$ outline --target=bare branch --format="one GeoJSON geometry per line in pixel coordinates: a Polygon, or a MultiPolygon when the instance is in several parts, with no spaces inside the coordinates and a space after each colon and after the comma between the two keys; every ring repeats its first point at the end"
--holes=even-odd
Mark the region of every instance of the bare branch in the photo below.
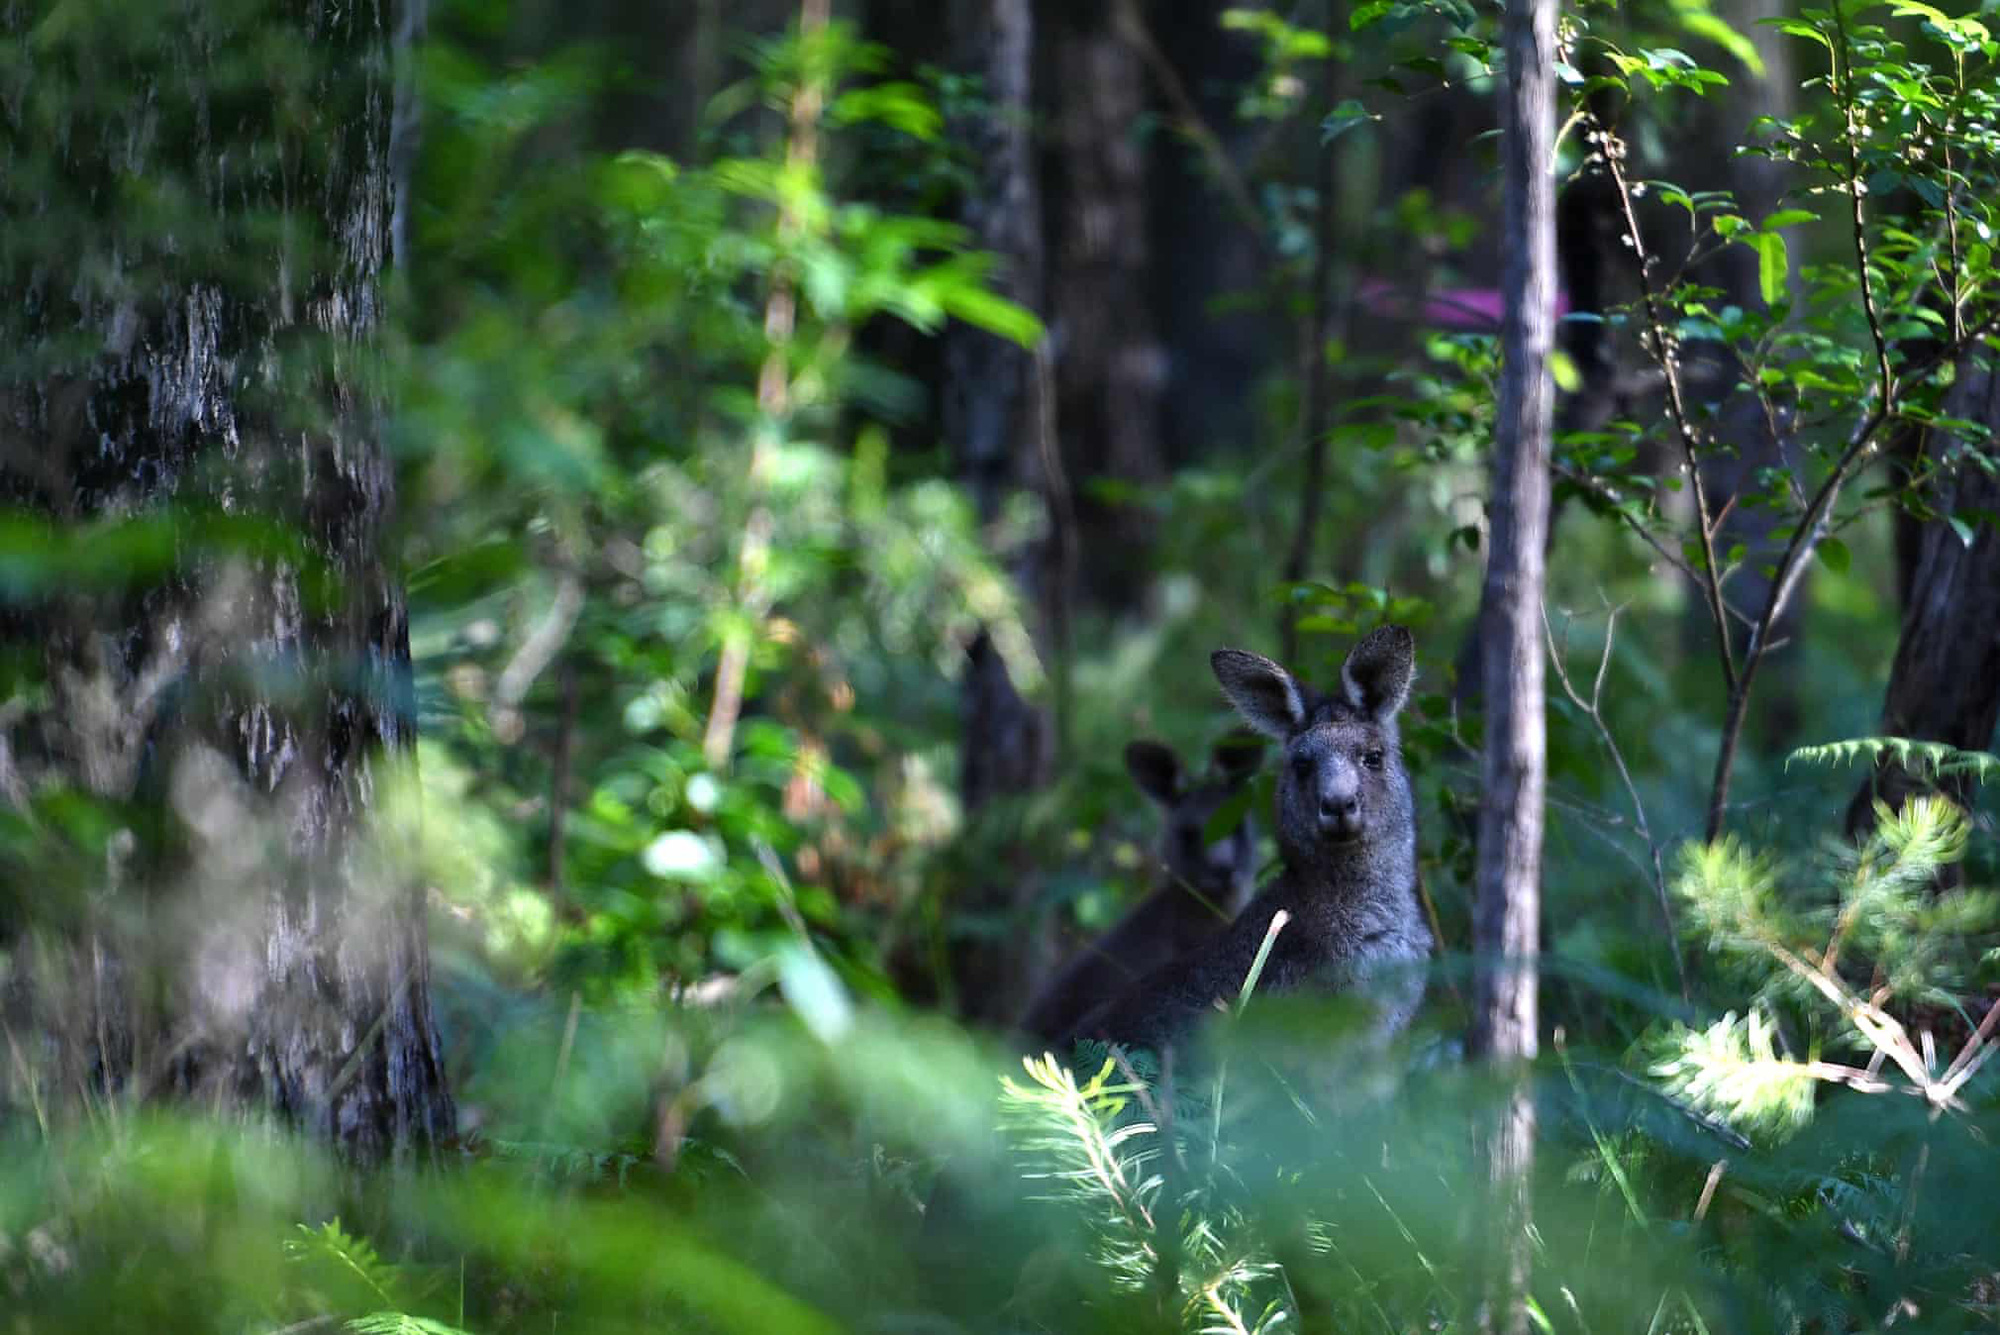
{"type": "Polygon", "coordinates": [[[1616,622],[1625,605],[1609,608],[1603,644],[1589,702],[1585,701],[1572,682],[1551,628],[1545,602],[1541,610],[1552,668],[1564,693],[1591,723],[1611,759],[1633,809],[1634,828],[1647,847],[1652,863],[1652,879],[1684,1002],[1691,998],[1690,982],[1678,939],[1678,930],[1666,884],[1660,848],[1651,832],[1644,804],[1614,736],[1601,712],[1602,694],[1615,641],[1616,622]]]}

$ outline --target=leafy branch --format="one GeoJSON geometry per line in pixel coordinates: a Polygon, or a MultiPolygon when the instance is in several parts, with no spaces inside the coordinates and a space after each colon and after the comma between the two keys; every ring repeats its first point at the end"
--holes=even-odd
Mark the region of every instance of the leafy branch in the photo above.
{"type": "MultiPolygon", "coordinates": [[[[1916,1035],[1886,1007],[1898,992],[1934,994],[1948,981],[1921,943],[1941,912],[1930,887],[1938,869],[1964,857],[1970,830],[1965,814],[1944,796],[1915,797],[1896,813],[1877,803],[1878,824],[1857,856],[1818,948],[1809,942],[1806,922],[1787,909],[1778,893],[1778,870],[1769,859],[1752,855],[1732,838],[1684,847],[1677,890],[1714,948],[1742,957],[1767,959],[1841,1017],[1875,1057],[1866,1067],[1779,1055],[1771,1017],[1755,1007],[1739,1021],[1734,1011],[1704,1031],[1678,1027],[1668,1040],[1671,1053],[1652,1068],[1676,1093],[1712,1111],[1782,1126],[1801,1125],[1812,1113],[1812,1085],[1832,1082],[1870,1093],[1894,1090],[1917,1096],[1937,1110],[1964,1111],[1959,1092],[1988,1060],[1999,1006],[1991,1007],[1951,1060],[1940,1068],[1931,1034],[1916,1035]],[[1843,948],[1863,935],[1876,980],[1867,992],[1851,984],[1841,971],[1843,948]],[[1885,1061],[1903,1078],[1897,1083],[1880,1074],[1885,1061]]],[[[1941,897],[1962,938],[2000,923],[2000,905],[1992,897],[1957,891],[1941,897]]]]}

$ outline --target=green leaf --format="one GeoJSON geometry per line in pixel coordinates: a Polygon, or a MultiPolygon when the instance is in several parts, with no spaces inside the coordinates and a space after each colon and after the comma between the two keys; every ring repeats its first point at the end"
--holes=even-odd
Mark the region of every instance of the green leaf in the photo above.
{"type": "Polygon", "coordinates": [[[1564,351],[1556,350],[1551,353],[1549,366],[1551,374],[1558,388],[1567,393],[1574,393],[1581,387],[1582,379],[1580,372],[1573,359],[1564,351]]]}
{"type": "Polygon", "coordinates": [[[952,316],[1024,347],[1032,347],[1041,340],[1044,330],[1041,321],[1028,309],[983,288],[967,284],[951,286],[938,294],[939,303],[952,316]]]}
{"type": "Polygon", "coordinates": [[[1782,228],[1810,222],[1818,221],[1818,215],[1806,209],[1792,208],[1775,212],[1765,219],[1763,226],[1766,231],[1774,231],[1782,228]]]}
{"type": "Polygon", "coordinates": [[[1342,101],[1321,123],[1321,146],[1329,144],[1357,126],[1378,119],[1357,100],[1349,99],[1342,101]]]}
{"type": "Polygon", "coordinates": [[[1782,234],[1766,231],[1758,234],[1749,241],[1758,254],[1758,271],[1760,294],[1767,306],[1776,307],[1787,300],[1788,255],[1782,234]]]}
{"type": "Polygon", "coordinates": [[[1713,42],[1724,49],[1756,77],[1764,78],[1766,67],[1754,43],[1719,17],[1694,4],[1677,5],[1679,20],[1688,32],[1713,42]]]}
{"type": "Polygon", "coordinates": [[[1851,553],[1843,541],[1830,537],[1823,540],[1816,549],[1816,554],[1821,563],[1836,574],[1846,574],[1851,565],[1851,553]]]}
{"type": "Polygon", "coordinates": [[[1784,19],[1773,22],[1766,20],[1780,32],[1814,41],[1830,52],[1834,49],[1830,40],[1816,25],[1797,20],[1784,19]]]}
{"type": "Polygon", "coordinates": [[[1370,0],[1357,7],[1350,16],[1350,30],[1360,31],[1384,18],[1395,10],[1396,6],[1395,0],[1370,0]]]}
{"type": "Polygon", "coordinates": [[[844,125],[869,120],[880,122],[925,142],[936,141],[943,131],[943,117],[920,86],[906,82],[889,82],[869,87],[854,89],[839,95],[830,111],[832,121],[844,125]]]}

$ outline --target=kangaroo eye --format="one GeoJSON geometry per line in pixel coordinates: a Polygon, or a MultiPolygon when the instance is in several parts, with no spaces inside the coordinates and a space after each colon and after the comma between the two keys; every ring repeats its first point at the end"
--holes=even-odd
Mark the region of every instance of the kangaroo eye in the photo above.
{"type": "Polygon", "coordinates": [[[1302,777],[1310,773],[1312,766],[1312,760],[1310,756],[1302,752],[1293,756],[1291,763],[1294,773],[1302,777]]]}
{"type": "Polygon", "coordinates": [[[1372,770],[1380,770],[1383,766],[1385,757],[1383,751],[1379,749],[1371,749],[1363,755],[1363,765],[1372,770]]]}

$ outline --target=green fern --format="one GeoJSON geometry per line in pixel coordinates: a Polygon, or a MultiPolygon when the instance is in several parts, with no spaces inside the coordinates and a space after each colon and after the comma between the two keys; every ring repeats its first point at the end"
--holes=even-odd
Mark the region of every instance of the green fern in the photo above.
{"type": "Polygon", "coordinates": [[[1929,778],[1966,777],[1979,784],[2000,777],[2000,754],[1963,750],[1944,743],[1890,736],[1853,739],[1795,749],[1786,758],[1787,768],[1794,761],[1812,764],[1845,765],[1860,761],[1876,764],[1887,757],[1905,769],[1929,778]]]}
{"type": "Polygon", "coordinates": [[[1163,1181],[1154,1166],[1159,1154],[1155,1127],[1147,1120],[1116,1124],[1137,1086],[1111,1083],[1115,1062],[1107,1058],[1092,1079],[1080,1085],[1074,1073],[1046,1053],[1042,1058],[1022,1058],[1029,1084],[1003,1077],[1000,1109],[1002,1126],[1023,1162],[1023,1177],[1050,1185],[1038,1198],[1072,1204],[1084,1218],[1096,1242],[1096,1260],[1120,1285],[1135,1291],[1144,1287],[1161,1263],[1159,1229],[1153,1212],[1163,1181]]]}
{"type": "Polygon", "coordinates": [[[1219,1200],[1210,1183],[1196,1182],[1172,1193],[1162,1169],[1168,1149],[1153,1121],[1129,1116],[1144,1087],[1112,1081],[1117,1061],[1107,1058],[1090,1080],[1082,1082],[1051,1055],[1022,1061],[1029,1081],[1002,1080],[1001,1120],[1029,1180],[1048,1184],[1041,1197],[1073,1209],[1095,1240],[1092,1258],[1118,1294],[1159,1296],[1166,1281],[1184,1330],[1250,1335],[1274,1329],[1292,1319],[1277,1264],[1265,1254],[1242,1210],[1219,1200]]]}
{"type": "Polygon", "coordinates": [[[1774,944],[1800,946],[1808,933],[1779,894],[1779,866],[1769,854],[1751,851],[1733,835],[1708,843],[1690,842],[1681,848],[1673,890],[1685,907],[1685,923],[1708,938],[1711,949],[1740,954],[1762,954],[1774,944]]]}
{"type": "Polygon", "coordinates": [[[337,1218],[315,1229],[301,1224],[283,1246],[289,1259],[327,1279],[326,1292],[306,1291],[305,1304],[311,1310],[338,1312],[374,1308],[344,1322],[353,1335],[468,1335],[458,1327],[404,1311],[421,1294],[413,1294],[401,1268],[384,1260],[366,1238],[346,1233],[337,1218]]]}
{"type": "Polygon", "coordinates": [[[357,1335],[471,1335],[460,1327],[406,1313],[390,1311],[370,1314],[347,1322],[347,1329],[357,1335]]]}
{"type": "Polygon", "coordinates": [[[1818,1081],[1811,1066],[1781,1056],[1775,1049],[1773,1022],[1754,1008],[1741,1018],[1732,1011],[1703,1030],[1676,1024],[1664,1037],[1650,1071],[1674,1095],[1745,1130],[1762,1129],[1783,1136],[1805,1125],[1812,1116],[1818,1081]]]}
{"type": "Polygon", "coordinates": [[[1731,839],[1683,848],[1673,889],[1687,907],[1687,921],[1717,949],[1762,972],[1765,979],[1742,1018],[1732,1011],[1704,1029],[1676,1025],[1657,1040],[1651,1071],[1678,1098],[1732,1122],[1783,1137],[1812,1118],[1818,1088],[1832,1083],[1874,1093],[1904,1087],[1943,1107],[1955,1107],[1975,1051],[1943,1066],[1886,1007],[1893,997],[1951,1004],[1978,949],[1971,938],[2000,924],[2000,897],[1988,891],[1937,890],[1938,872],[1964,857],[1972,830],[1966,814],[1943,794],[1914,796],[1897,811],[1877,802],[1875,828],[1862,844],[1834,860],[1831,888],[1818,878],[1797,886],[1798,871],[1731,839]],[[1774,1006],[1794,1007],[1806,1033],[1825,1033],[1870,1055],[1866,1067],[1780,1054],[1774,1006]]]}
{"type": "Polygon", "coordinates": [[[316,1229],[303,1225],[297,1225],[297,1236],[286,1241],[283,1247],[289,1259],[302,1264],[318,1262],[327,1266],[351,1284],[358,1284],[381,1303],[392,1306],[401,1305],[397,1294],[401,1275],[396,1267],[382,1259],[368,1239],[344,1233],[337,1217],[316,1229]]]}

